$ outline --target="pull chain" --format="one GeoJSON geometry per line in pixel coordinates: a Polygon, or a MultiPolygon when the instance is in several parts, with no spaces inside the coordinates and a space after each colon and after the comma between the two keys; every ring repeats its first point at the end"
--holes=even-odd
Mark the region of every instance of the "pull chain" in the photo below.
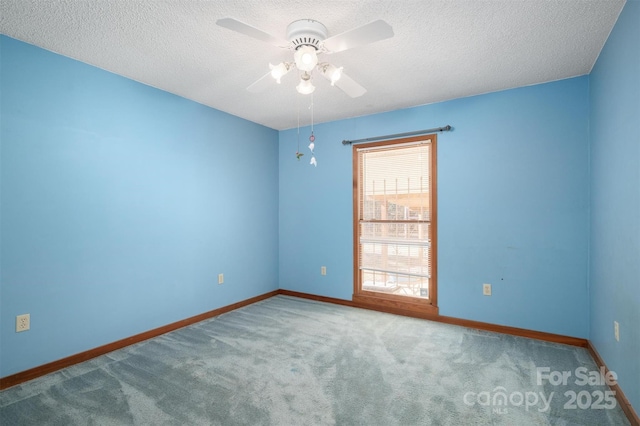
{"type": "Polygon", "coordinates": [[[299,98],[296,97],[297,111],[297,146],[296,157],[299,162],[300,158],[305,154],[301,152],[300,151],[300,105],[299,98]]]}
{"type": "Polygon", "coordinates": [[[309,138],[310,142],[309,146],[307,147],[310,149],[312,157],[311,156],[310,164],[315,166],[316,168],[317,166],[317,160],[316,160],[314,151],[315,145],[314,140],[315,142],[315,137],[313,131],[314,120],[313,111],[314,106],[313,99],[313,92],[311,95],[311,134],[309,138]]]}

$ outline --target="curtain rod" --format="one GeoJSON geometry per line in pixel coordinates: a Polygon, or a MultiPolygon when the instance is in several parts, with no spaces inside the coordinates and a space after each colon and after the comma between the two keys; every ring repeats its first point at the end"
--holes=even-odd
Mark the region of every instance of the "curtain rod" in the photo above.
{"type": "Polygon", "coordinates": [[[395,139],[403,137],[415,136],[429,133],[438,132],[449,131],[453,128],[449,125],[445,125],[447,126],[418,131],[402,133],[400,133],[389,135],[373,137],[354,140],[343,140],[341,144],[345,145],[364,142],[369,142],[387,139],[395,139]]]}

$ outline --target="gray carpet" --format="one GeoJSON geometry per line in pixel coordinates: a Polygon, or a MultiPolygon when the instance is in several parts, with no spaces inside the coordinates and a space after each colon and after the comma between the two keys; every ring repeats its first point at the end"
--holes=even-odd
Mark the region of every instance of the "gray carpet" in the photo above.
{"type": "Polygon", "coordinates": [[[597,401],[609,389],[605,386],[576,384],[575,369],[597,370],[587,351],[583,349],[386,314],[282,296],[278,296],[95,359],[0,392],[0,419],[2,425],[459,425],[629,425],[619,406],[597,401]],[[572,371],[566,385],[537,384],[537,367],[549,367],[550,371],[572,371]],[[571,391],[580,396],[572,404],[571,391]]]}

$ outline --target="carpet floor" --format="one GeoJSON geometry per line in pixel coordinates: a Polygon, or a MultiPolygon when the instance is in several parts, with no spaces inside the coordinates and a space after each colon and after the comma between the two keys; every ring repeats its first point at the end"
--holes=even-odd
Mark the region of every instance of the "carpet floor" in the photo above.
{"type": "Polygon", "coordinates": [[[4,390],[0,395],[0,424],[5,425],[378,425],[629,425],[626,417],[599,376],[597,367],[585,349],[285,296],[277,296],[4,390]]]}

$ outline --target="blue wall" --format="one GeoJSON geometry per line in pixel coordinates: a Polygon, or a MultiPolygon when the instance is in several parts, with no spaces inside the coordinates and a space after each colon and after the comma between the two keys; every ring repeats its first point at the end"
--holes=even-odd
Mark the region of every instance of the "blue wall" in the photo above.
{"type": "Polygon", "coordinates": [[[636,410],[640,410],[640,41],[640,1],[627,2],[590,76],[591,189],[590,290],[591,309],[590,339],[610,369],[618,373],[620,385],[636,410]],[[620,342],[614,340],[613,321],[620,323],[620,342]]]}
{"type": "Polygon", "coordinates": [[[278,132],[17,41],[1,36],[1,147],[0,376],[4,376],[279,288],[350,300],[353,286],[351,150],[340,141],[452,124],[454,131],[438,135],[439,233],[439,300],[440,314],[590,339],[611,369],[619,373],[620,384],[635,408],[640,407],[640,142],[639,33],[640,1],[628,1],[591,75],[403,110],[315,125],[317,168],[308,165],[308,126],[299,133],[303,160],[296,161],[297,130],[278,132]],[[32,315],[32,331],[15,334],[15,315],[28,312],[32,315]],[[493,297],[482,297],[481,283],[493,283],[493,297]],[[621,342],[613,340],[613,320],[621,324],[621,342]],[[217,273],[225,273],[225,285],[216,285],[217,273]],[[319,275],[324,264],[328,275],[319,275]]]}
{"type": "MultiPolygon", "coordinates": [[[[449,125],[455,129],[438,135],[438,292],[440,313],[444,315],[584,338],[588,338],[588,291],[587,287],[588,231],[588,76],[386,113],[317,125],[315,130],[318,167],[309,166],[307,161],[296,162],[297,134],[296,129],[280,132],[280,288],[351,300],[353,286],[352,221],[352,152],[340,141],[449,125]],[[493,297],[482,296],[482,283],[493,284],[493,297]],[[320,276],[321,265],[327,266],[327,276],[320,276]]],[[[301,144],[306,153],[310,129],[301,129],[301,144]]],[[[315,108],[331,107],[316,104],[315,108]]]]}
{"type": "Polygon", "coordinates": [[[278,183],[278,132],[9,38],[1,36],[1,46],[1,266],[1,376],[5,376],[270,291],[278,289],[278,183]],[[31,331],[15,333],[15,315],[31,313],[31,331]],[[217,273],[225,273],[225,284],[217,285],[217,273]]]}

